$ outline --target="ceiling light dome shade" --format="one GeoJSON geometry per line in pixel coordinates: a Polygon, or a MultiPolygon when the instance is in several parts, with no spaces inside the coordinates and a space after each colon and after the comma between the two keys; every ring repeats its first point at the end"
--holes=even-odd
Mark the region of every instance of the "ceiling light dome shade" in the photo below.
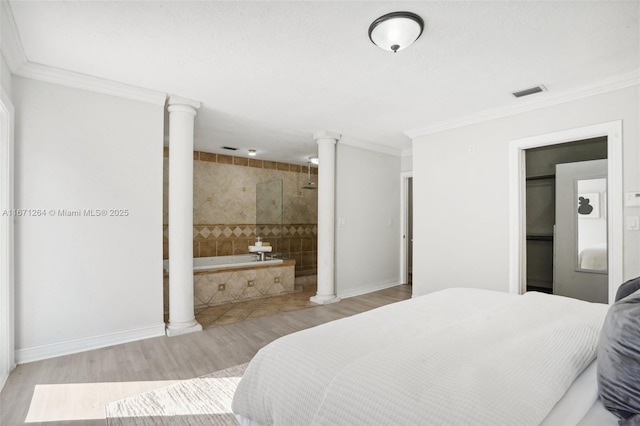
{"type": "Polygon", "coordinates": [[[419,38],[422,33],[424,26],[424,22],[420,16],[410,12],[403,11],[401,12],[394,12],[381,16],[372,23],[369,28],[369,37],[373,43],[385,50],[396,52],[404,49],[409,46],[419,38]]]}

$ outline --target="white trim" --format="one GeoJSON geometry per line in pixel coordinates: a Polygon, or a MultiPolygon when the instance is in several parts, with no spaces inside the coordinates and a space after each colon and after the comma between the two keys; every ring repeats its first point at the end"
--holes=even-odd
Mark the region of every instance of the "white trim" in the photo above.
{"type": "Polygon", "coordinates": [[[525,229],[525,211],[524,207],[525,187],[525,178],[524,150],[526,149],[563,143],[603,136],[607,137],[608,153],[607,157],[608,171],[608,272],[609,302],[613,303],[618,286],[623,282],[623,164],[622,154],[622,120],[588,126],[509,141],[509,249],[510,253],[509,266],[509,293],[522,293],[526,287],[525,266],[526,262],[525,229]]]}
{"type": "Polygon", "coordinates": [[[524,267],[526,260],[526,248],[522,248],[525,240],[526,242],[525,215],[525,155],[524,150],[527,147],[522,147],[515,141],[509,142],[509,151],[508,155],[509,161],[509,293],[522,294],[526,291],[526,276],[524,267]]]}
{"type": "MultiPolygon", "coordinates": [[[[400,150],[392,147],[386,146],[364,141],[346,136],[343,135],[340,140],[341,144],[347,145],[380,153],[399,157],[403,155],[403,152],[400,150]]],[[[410,156],[410,150],[409,153],[410,156]]]]}
{"type": "Polygon", "coordinates": [[[393,280],[389,280],[385,282],[378,284],[374,286],[364,286],[352,289],[345,292],[341,292],[337,295],[339,299],[343,299],[357,296],[389,288],[397,286],[401,284],[395,279],[393,280]]]}
{"type": "Polygon", "coordinates": [[[413,177],[412,171],[410,171],[401,173],[400,186],[401,201],[400,212],[400,227],[401,231],[400,240],[400,272],[399,283],[406,283],[408,275],[408,269],[407,265],[408,257],[407,249],[408,243],[407,237],[408,229],[408,224],[407,220],[408,214],[408,179],[413,177]]]}
{"type": "Polygon", "coordinates": [[[24,77],[66,86],[119,97],[136,101],[144,102],[156,105],[164,105],[167,97],[166,93],[155,91],[83,74],[73,72],[31,62],[27,62],[21,68],[14,72],[14,74],[24,77]]]}
{"type": "Polygon", "coordinates": [[[640,69],[629,73],[592,83],[559,93],[547,92],[528,98],[514,99],[512,105],[486,110],[463,117],[459,117],[434,123],[421,127],[407,130],[403,133],[412,139],[422,136],[501,118],[576,100],[636,85],[640,84],[640,69]]]}
{"type": "Polygon", "coordinates": [[[19,76],[85,90],[158,105],[164,105],[167,97],[166,93],[155,91],[92,76],[57,68],[29,61],[25,54],[24,49],[10,4],[5,0],[0,0],[2,33],[0,39],[2,39],[2,52],[12,73],[19,76]]]}
{"type": "MultiPolygon", "coordinates": [[[[167,107],[176,106],[186,106],[190,107],[194,110],[201,108],[201,103],[198,101],[190,99],[175,95],[169,95],[167,102],[167,107]]],[[[194,114],[195,116],[195,111],[194,114]]]]}
{"type": "Polygon", "coordinates": [[[329,131],[324,130],[322,131],[316,131],[313,135],[313,139],[317,141],[317,140],[322,139],[332,139],[336,141],[336,142],[340,140],[342,136],[341,134],[329,131]]]}
{"type": "Polygon", "coordinates": [[[84,338],[30,348],[20,349],[16,351],[17,364],[20,364],[66,355],[82,352],[86,351],[144,339],[161,336],[165,336],[165,323],[162,322],[155,325],[146,327],[84,338]]]}
{"type": "MultiPolygon", "coordinates": [[[[0,386],[1,390],[9,375],[15,367],[15,339],[14,266],[14,218],[10,216],[0,216],[0,277],[0,328],[0,386]]],[[[0,183],[2,187],[0,191],[0,212],[11,210],[14,206],[13,188],[14,180],[14,107],[4,89],[0,87],[0,127],[2,131],[0,135],[0,183]]]]}

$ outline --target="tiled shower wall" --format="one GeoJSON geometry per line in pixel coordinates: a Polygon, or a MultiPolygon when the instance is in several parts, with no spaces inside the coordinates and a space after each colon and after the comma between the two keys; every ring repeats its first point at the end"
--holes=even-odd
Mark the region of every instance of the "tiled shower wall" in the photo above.
{"type": "MultiPolygon", "coordinates": [[[[284,257],[296,260],[296,276],[315,275],[317,265],[317,191],[301,189],[308,179],[306,166],[218,154],[194,152],[194,257],[222,256],[248,253],[248,246],[254,243],[257,235],[274,246],[274,253],[281,253],[284,257]],[[256,184],[279,179],[283,181],[283,225],[275,224],[256,225],[256,184]]],[[[164,218],[163,246],[164,259],[168,258],[168,153],[165,147],[164,172],[164,218]]],[[[312,167],[312,180],[317,183],[317,169],[312,167]]]]}

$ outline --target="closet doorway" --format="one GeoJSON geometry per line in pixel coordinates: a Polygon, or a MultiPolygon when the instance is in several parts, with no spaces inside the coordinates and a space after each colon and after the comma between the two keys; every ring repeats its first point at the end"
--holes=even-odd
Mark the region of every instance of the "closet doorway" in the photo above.
{"type": "MultiPolygon", "coordinates": [[[[607,286],[606,271],[580,268],[580,248],[588,242],[590,247],[596,244],[589,242],[595,238],[600,245],[604,244],[604,262],[606,266],[606,180],[607,136],[534,148],[525,150],[526,177],[526,291],[539,291],[567,296],[595,302],[607,303],[607,286]],[[596,214],[578,216],[578,185],[581,181],[581,193],[590,194],[591,203],[597,203],[596,214]],[[583,186],[589,182],[585,177],[598,177],[597,183],[602,186],[592,190],[583,186]],[[591,239],[591,230],[600,232],[591,239]],[[581,228],[583,237],[579,238],[581,228]]],[[[594,250],[581,250],[588,254],[594,250]]]]}
{"type": "Polygon", "coordinates": [[[616,292],[623,279],[623,225],[622,124],[621,120],[513,140],[509,141],[509,289],[510,293],[523,294],[527,289],[527,275],[528,271],[527,256],[527,211],[526,206],[527,190],[527,166],[526,161],[527,151],[532,149],[606,137],[607,180],[606,178],[607,208],[607,301],[612,303],[616,292]]]}

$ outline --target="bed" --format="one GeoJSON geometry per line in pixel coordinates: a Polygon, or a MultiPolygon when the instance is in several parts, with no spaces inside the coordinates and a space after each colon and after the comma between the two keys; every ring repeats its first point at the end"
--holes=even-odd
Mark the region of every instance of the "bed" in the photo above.
{"type": "Polygon", "coordinates": [[[603,244],[590,247],[583,249],[579,254],[579,265],[580,269],[604,271],[608,270],[607,269],[607,245],[603,244]]]}
{"type": "Polygon", "coordinates": [[[594,360],[599,336],[608,306],[535,292],[518,295],[475,289],[457,289],[445,290],[389,305],[283,337],[260,350],[249,365],[235,393],[232,408],[242,425],[403,425],[446,424],[525,425],[579,424],[589,425],[591,421],[615,425],[617,419],[607,411],[598,410],[594,360]]]}

